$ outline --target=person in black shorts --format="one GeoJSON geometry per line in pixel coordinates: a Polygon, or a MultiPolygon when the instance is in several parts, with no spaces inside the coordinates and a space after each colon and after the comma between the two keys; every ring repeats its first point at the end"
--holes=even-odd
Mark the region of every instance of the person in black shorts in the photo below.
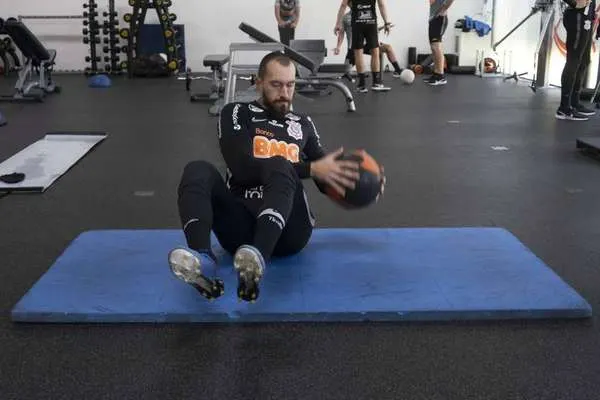
{"type": "Polygon", "coordinates": [[[289,46],[291,40],[294,40],[295,36],[295,31],[300,19],[300,0],[275,0],[275,16],[278,24],[278,28],[280,36],[280,42],[288,46],[289,46]]]}
{"type": "MultiPolygon", "coordinates": [[[[391,89],[383,85],[382,80],[379,51],[378,26],[376,4],[378,5],[385,23],[384,28],[387,33],[392,25],[388,20],[386,0],[352,0],[351,4],[352,46],[354,53],[354,61],[356,66],[358,77],[358,91],[363,93],[368,91],[365,80],[365,69],[363,55],[365,48],[371,53],[371,70],[373,78],[372,90],[377,91],[388,91],[391,89]]],[[[336,35],[344,28],[342,23],[344,15],[350,0],[342,0],[338,13],[334,33],[336,35]]]]}
{"type": "Polygon", "coordinates": [[[448,24],[448,20],[447,11],[454,1],[455,0],[429,0],[430,2],[429,28],[428,29],[430,46],[431,48],[434,64],[433,72],[431,76],[424,81],[434,86],[447,84],[447,81],[444,72],[444,55],[442,47],[442,38],[446,31],[448,24]]]}
{"type": "MultiPolygon", "coordinates": [[[[296,70],[293,62],[280,51],[265,55],[259,66],[257,85],[261,99],[248,103],[228,103],[221,112],[218,127],[218,135],[221,152],[227,167],[225,180],[213,165],[205,161],[193,161],[186,165],[178,189],[178,209],[188,248],[176,248],[170,252],[168,258],[171,269],[176,276],[195,287],[206,298],[216,298],[222,293],[220,284],[203,273],[203,269],[216,266],[216,258],[212,252],[210,235],[212,230],[223,248],[233,256],[233,263],[238,275],[238,297],[246,301],[254,301],[258,296],[258,284],[271,257],[287,256],[300,252],[310,240],[315,221],[301,180],[312,178],[323,193],[327,184],[342,194],[348,189],[354,187],[358,177],[358,163],[338,159],[344,149],[328,153],[323,148],[313,120],[308,116],[290,112],[294,93],[296,70]]],[[[382,179],[381,193],[386,182],[382,179]]]]}
{"type": "MultiPolygon", "coordinates": [[[[580,101],[580,94],[583,86],[583,82],[590,60],[593,32],[592,28],[596,17],[596,0],[563,0],[567,5],[563,15],[563,24],[566,30],[566,42],[567,52],[565,65],[561,77],[561,103],[555,115],[557,119],[581,121],[588,120],[590,116],[595,114],[595,110],[585,107],[580,101]]],[[[596,30],[597,39],[600,32],[596,30]]]]}
{"type": "MultiPolygon", "coordinates": [[[[341,51],[341,47],[345,36],[347,44],[347,51],[345,61],[349,66],[355,65],[354,56],[354,52],[352,49],[352,22],[351,12],[347,12],[343,17],[342,30],[338,32],[338,38],[336,47],[334,50],[334,55],[339,55],[341,51]]],[[[396,77],[400,77],[402,70],[400,66],[396,55],[391,45],[381,42],[379,44],[379,51],[385,54],[392,65],[394,69],[393,76],[396,77]]],[[[365,49],[364,54],[370,55],[370,50],[365,49]]],[[[351,0],[349,0],[349,6],[351,6],[351,0]]]]}

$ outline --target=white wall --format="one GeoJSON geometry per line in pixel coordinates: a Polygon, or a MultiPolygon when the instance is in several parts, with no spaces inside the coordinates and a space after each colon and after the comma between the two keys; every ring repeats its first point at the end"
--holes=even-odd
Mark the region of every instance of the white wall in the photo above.
{"type": "MultiPolygon", "coordinates": [[[[541,18],[541,13],[537,13],[525,23],[499,46],[496,52],[502,63],[505,52],[512,52],[512,60],[506,58],[505,65],[511,70],[506,72],[530,73],[525,77],[532,78],[534,74],[535,51],[540,36],[541,18]]],[[[496,7],[494,41],[497,42],[507,34],[530,13],[535,0],[496,0],[496,7]]],[[[508,53],[505,57],[509,57],[508,53]]]]}
{"type": "MultiPolygon", "coordinates": [[[[273,11],[274,0],[173,0],[172,12],[178,15],[177,24],[185,24],[188,66],[197,71],[202,69],[202,58],[207,53],[226,53],[229,43],[238,41],[245,42],[249,40],[237,27],[242,20],[277,38],[278,34],[273,11]]],[[[386,40],[393,45],[402,65],[406,64],[408,47],[416,46],[419,53],[429,52],[427,36],[428,0],[387,0],[391,21],[397,25],[386,40]]],[[[45,21],[27,20],[28,26],[47,46],[58,50],[57,69],[83,69],[85,65],[84,58],[88,52],[88,46],[82,43],[81,20],[61,21],[45,21]]],[[[333,32],[339,0],[302,0],[302,19],[296,34],[296,38],[325,39],[327,47],[332,50],[337,42],[333,32]]],[[[59,1],[37,0],[0,0],[3,17],[27,14],[80,14],[83,10],[83,0],[63,0],[59,1]]],[[[449,13],[450,22],[449,31],[446,37],[446,48],[453,51],[455,38],[452,29],[455,21],[465,15],[480,18],[484,0],[456,0],[449,13]]],[[[131,10],[126,0],[116,0],[120,17],[131,10]]],[[[335,56],[331,50],[326,62],[343,62],[343,56],[335,56]]],[[[99,0],[100,22],[108,1],[99,0]]],[[[156,23],[155,14],[149,13],[148,23],[156,23]]],[[[523,2],[528,0],[515,0],[523,2]]]]}

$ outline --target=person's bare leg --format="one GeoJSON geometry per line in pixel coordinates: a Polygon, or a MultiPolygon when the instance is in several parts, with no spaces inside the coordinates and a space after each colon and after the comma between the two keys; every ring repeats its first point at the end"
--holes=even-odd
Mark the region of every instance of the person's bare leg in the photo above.
{"type": "Polygon", "coordinates": [[[380,47],[380,51],[382,51],[387,57],[387,58],[392,65],[394,69],[393,77],[399,77],[402,70],[399,65],[398,62],[397,57],[391,45],[387,44],[382,44],[380,47]]]}
{"type": "Polygon", "coordinates": [[[445,74],[444,73],[444,56],[442,48],[442,42],[435,42],[431,44],[431,48],[434,61],[434,73],[441,75],[445,74]]]}
{"type": "Polygon", "coordinates": [[[373,73],[377,73],[381,71],[380,58],[379,48],[375,48],[371,50],[371,70],[373,73]]]}

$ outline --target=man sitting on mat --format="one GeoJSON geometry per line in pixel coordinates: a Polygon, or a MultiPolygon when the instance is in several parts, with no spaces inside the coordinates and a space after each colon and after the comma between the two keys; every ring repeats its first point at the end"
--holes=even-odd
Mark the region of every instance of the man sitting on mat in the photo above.
{"type": "Polygon", "coordinates": [[[428,30],[429,34],[429,38],[434,64],[432,76],[424,80],[429,84],[434,86],[441,85],[445,85],[447,82],[444,72],[444,55],[442,47],[442,40],[447,28],[448,22],[447,11],[455,0],[430,0],[430,9],[429,26],[428,30]]]}
{"type": "Polygon", "coordinates": [[[388,21],[386,0],[342,0],[340,5],[334,30],[336,36],[343,28],[342,21],[346,10],[350,2],[351,8],[352,46],[354,53],[354,59],[358,75],[358,82],[357,91],[364,93],[368,91],[365,80],[365,69],[363,55],[365,48],[371,55],[371,70],[373,79],[372,90],[377,92],[388,91],[392,88],[383,85],[382,80],[379,52],[379,42],[378,35],[376,2],[378,5],[384,21],[384,28],[387,34],[392,24],[388,21]]]}
{"type": "Polygon", "coordinates": [[[223,248],[233,256],[233,263],[238,275],[238,296],[247,302],[258,298],[258,283],[265,271],[266,263],[272,256],[287,256],[300,252],[309,241],[315,224],[301,180],[310,178],[331,186],[341,194],[348,188],[353,188],[359,176],[357,162],[338,160],[343,148],[327,154],[321,145],[314,123],[310,117],[290,112],[295,88],[296,70],[292,61],[280,51],[264,56],[259,67],[257,83],[260,99],[250,103],[229,103],[221,111],[218,127],[218,134],[221,152],[227,167],[226,181],[213,165],[205,161],[193,161],[185,167],[178,190],[179,214],[189,249],[173,249],[169,255],[169,263],[175,275],[198,289],[204,297],[212,298],[220,296],[218,285],[204,275],[202,269],[215,264],[216,259],[212,253],[210,234],[212,229],[223,248]]]}
{"type": "MultiPolygon", "coordinates": [[[[345,62],[350,65],[355,65],[354,56],[354,52],[352,49],[352,27],[351,10],[343,16],[342,29],[338,33],[338,39],[336,48],[334,50],[334,55],[339,55],[341,51],[341,46],[344,40],[344,36],[346,37],[347,45],[347,52],[345,62]]],[[[394,68],[393,77],[400,77],[402,70],[399,65],[394,51],[391,45],[381,42],[379,44],[379,51],[384,53],[394,68]]],[[[364,54],[370,55],[371,51],[367,49],[364,49],[364,54]]],[[[347,2],[350,8],[351,6],[351,0],[347,2]]]]}

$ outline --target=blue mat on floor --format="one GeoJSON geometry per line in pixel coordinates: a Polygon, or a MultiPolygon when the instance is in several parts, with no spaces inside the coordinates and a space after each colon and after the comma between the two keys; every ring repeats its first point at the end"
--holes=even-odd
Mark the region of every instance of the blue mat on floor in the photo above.
{"type": "Polygon", "coordinates": [[[225,295],[213,302],[206,301],[191,287],[172,276],[167,264],[168,250],[186,243],[179,230],[128,230],[90,231],[79,236],[12,310],[12,320],[26,322],[230,322],[289,321],[357,321],[519,319],[550,318],[582,318],[591,316],[591,306],[508,231],[497,228],[418,228],[410,229],[317,229],[307,248],[299,255],[272,261],[262,282],[260,299],[254,304],[237,301],[237,284],[229,256],[220,251],[223,258],[219,274],[225,283],[225,295]]]}

